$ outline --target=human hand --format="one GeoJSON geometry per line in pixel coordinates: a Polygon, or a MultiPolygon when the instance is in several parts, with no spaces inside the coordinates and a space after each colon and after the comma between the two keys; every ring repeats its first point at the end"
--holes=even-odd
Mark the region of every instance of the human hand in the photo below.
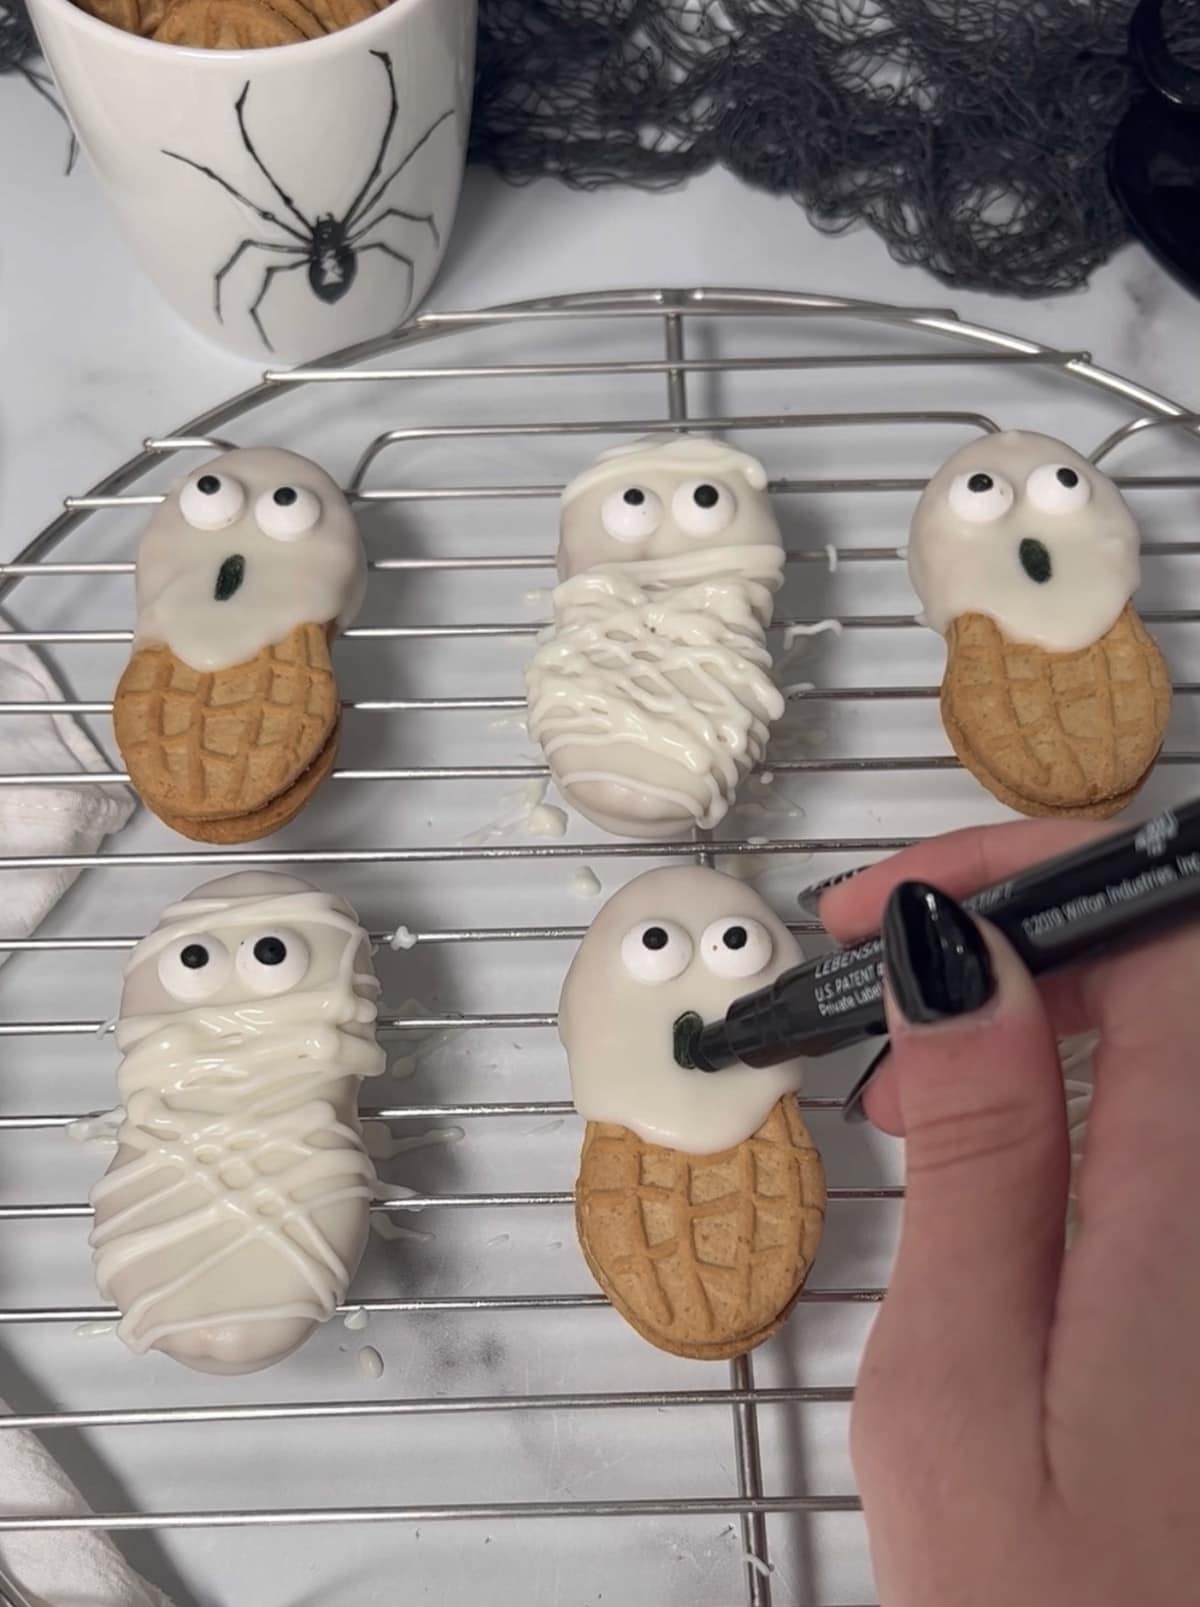
{"type": "Polygon", "coordinates": [[[959,898],[1105,832],[1070,822],[1037,822],[964,832],[920,844],[825,894],[820,913],[831,934],[847,943],[884,928],[892,1051],[865,1097],[870,1119],[907,1139],[905,1216],[896,1268],[859,1371],[851,1443],[883,1607],[1177,1607],[1200,1600],[1200,927],[1186,928],[1152,945],[1050,978],[1039,991],[1005,939],[948,900],[895,890],[916,880],[959,898]],[[1080,1224],[1069,1255],[1062,1244],[1070,1162],[1056,1036],[1099,1028],[1095,1094],[1079,1188],[1080,1224]],[[939,960],[938,930],[952,942],[939,960]]]}

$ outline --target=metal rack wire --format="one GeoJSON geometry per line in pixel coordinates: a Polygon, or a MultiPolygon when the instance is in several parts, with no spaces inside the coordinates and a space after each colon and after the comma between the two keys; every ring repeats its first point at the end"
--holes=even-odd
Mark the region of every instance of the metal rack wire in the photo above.
{"type": "MultiPolygon", "coordinates": [[[[340,354],[321,366],[277,373],[170,436],[158,437],[87,494],[66,499],[65,512],[0,573],[0,601],[24,604],[33,580],[97,586],[132,574],[131,557],[57,556],[111,517],[119,547],[131,553],[142,510],[162,496],[138,484],[177,456],[228,444],[227,425],[246,429],[255,413],[366,388],[373,421],[430,407],[435,387],[455,386],[454,421],[408,423],[360,438],[346,491],[365,510],[528,509],[545,532],[562,480],[425,482],[422,453],[451,445],[490,454],[492,444],[573,450],[578,463],[614,438],[666,428],[708,430],[764,442],[772,470],[810,433],[903,440],[997,430],[992,413],[940,405],[812,411],[730,405],[734,382],[769,385],[803,374],[877,402],[880,382],[898,389],[913,379],[995,388],[1011,410],[1016,382],[1033,380],[1043,414],[1054,387],[1083,398],[1106,427],[1092,460],[1146,445],[1186,464],[1117,479],[1132,494],[1186,492],[1200,487],[1197,418],[1175,403],[1092,365],[1089,358],[962,323],[943,309],[897,309],[824,297],[744,291],[646,290],[571,297],[480,312],[426,314],[391,342],[340,354]],[[662,406],[637,416],[553,417],[551,386],[634,381],[662,382],[662,406]],[[470,419],[491,384],[541,380],[537,416],[470,419]],[[495,337],[521,345],[517,359],[436,363],[417,360],[429,341],[450,341],[457,352],[495,337]],[[623,337],[660,340],[661,356],[561,356],[560,345],[591,339],[605,351],[623,337]],[[702,385],[719,406],[696,410],[691,392],[702,385]],[[524,348],[544,344],[556,355],[532,362],[524,348]]],[[[685,1476],[668,1489],[632,1496],[387,1503],[289,1503],[104,1511],[90,1517],[0,1517],[0,1530],[98,1528],[121,1533],[499,1522],[559,1519],[737,1520],[742,1550],[725,1582],[750,1607],[827,1599],[811,1581],[804,1595],[773,1589],[769,1520],[856,1512],[854,1494],[774,1486],[764,1466],[764,1419],[780,1408],[847,1404],[851,1383],[763,1385],[749,1356],[730,1363],[725,1385],[644,1387],[574,1390],[538,1387],[475,1394],[332,1398],[232,1399],[215,1379],[204,1402],[28,1410],[0,1420],[0,1430],[52,1433],[158,1428],[178,1442],[203,1424],[337,1424],[572,1413],[728,1413],[733,1461],[730,1489],[714,1495],[687,1494],[685,1476]]],[[[245,865],[316,866],[321,875],[397,867],[438,880],[466,866],[514,870],[687,856],[792,868],[792,882],[817,879],[795,865],[877,857],[921,833],[888,828],[892,790],[908,784],[918,806],[936,777],[957,786],[957,765],[929,720],[917,750],[785,755],[769,761],[774,775],[885,788],[870,829],[780,837],[735,831],[712,843],[377,841],[309,840],[309,814],[327,829],[341,817],[308,812],[285,842],[239,850],[187,848],[151,822],[149,844],[95,855],[19,856],[0,851],[0,870],[176,871],[245,865]]],[[[795,707],[878,711],[910,741],[899,711],[932,712],[936,675],[908,676],[892,644],[909,635],[927,652],[910,612],[869,602],[834,614],[837,630],[884,643],[868,680],[791,690],[795,707]]],[[[106,1102],[101,1020],[58,1013],[33,1017],[0,972],[0,1061],[10,1039],[58,1050],[75,1039],[95,1057],[94,1098],[81,1109],[0,1110],[0,1146],[55,1133],[106,1102]]],[[[580,1284],[578,1290],[387,1294],[352,1302],[372,1318],[604,1310],[606,1301],[580,1284]]],[[[540,781],[544,765],[470,762],[342,764],[327,792],[335,809],[362,784],[423,789],[470,783],[477,809],[490,784],[540,781]]],[[[365,652],[529,639],[539,627],[528,619],[363,623],[345,634],[365,652]]],[[[441,1098],[377,1104],[363,1114],[379,1122],[569,1120],[573,1110],[564,1098],[441,1098]]],[[[485,540],[478,551],[373,556],[372,576],[485,578],[552,568],[553,553],[497,551],[485,540]]],[[[353,720],[475,718],[520,711],[520,695],[493,691],[489,689],[346,698],[353,720]]],[[[829,449],[829,473],[773,475],[770,489],[790,508],[818,499],[910,498],[925,475],[850,472],[829,449]]],[[[585,926],[557,921],[418,926],[411,934],[417,952],[572,944],[585,926]]],[[[380,1028],[386,1040],[433,1032],[535,1033],[555,1025],[553,1011],[466,1008],[384,1013],[380,1028]]],[[[426,1190],[376,1211],[561,1211],[572,1202],[566,1174],[554,1188],[426,1190]]],[[[46,933],[0,941],[30,968],[63,955],[110,966],[141,934],[77,929],[69,907],[46,933]]],[[[836,563],[848,584],[898,566],[897,542],[790,545],[789,577],[827,576],[836,563]]],[[[0,1336],[106,1320],[110,1312],[86,1301],[37,1302],[8,1286],[0,1263],[0,1336]]],[[[130,629],[66,625],[54,617],[5,637],[51,650],[121,647],[130,629]]],[[[815,1307],[870,1307],[883,1293],[878,1284],[822,1284],[820,1265],[789,1332],[815,1307]]],[[[88,1218],[83,1201],[0,1200],[0,1228],[88,1218]]],[[[1154,626],[1200,623],[1200,598],[1173,582],[1166,607],[1152,597],[1142,616],[1154,626]]],[[[902,1190],[884,1180],[850,1185],[833,1176],[829,1199],[837,1210],[873,1201],[894,1209],[902,1190]]],[[[107,685],[93,679],[87,698],[65,697],[54,709],[89,719],[107,746],[107,685]]],[[[1165,562],[1200,555],[1200,540],[1168,539],[1146,514],[1146,556],[1165,562]]],[[[1171,738],[1162,760],[1164,781],[1200,763],[1200,743],[1171,738]]],[[[0,775],[5,787],[94,784],[96,775],[0,775]]],[[[1200,690],[1200,664],[1178,663],[1177,692],[1190,701],[1200,690]]],[[[810,1095],[801,1102],[815,1115],[837,1111],[838,1097],[810,1095]]],[[[383,947],[394,933],[369,906],[363,912],[383,947]]],[[[0,719],[39,712],[45,704],[6,702],[0,719]]],[[[781,626],[818,622],[785,606],[781,626]]],[[[912,448],[925,469],[945,453],[912,448]]],[[[127,778],[114,768],[98,778],[113,785],[127,778]]],[[[352,405],[347,431],[363,428],[352,405]]]]}

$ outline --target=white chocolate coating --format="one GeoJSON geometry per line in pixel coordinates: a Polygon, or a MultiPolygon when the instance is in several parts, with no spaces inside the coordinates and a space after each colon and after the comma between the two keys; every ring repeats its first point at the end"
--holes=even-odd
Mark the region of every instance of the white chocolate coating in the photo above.
{"type": "Polygon", "coordinates": [[[783,574],[783,550],[760,463],[717,440],[664,436],[608,452],[566,487],[558,568],[564,578],[552,595],[553,619],[528,666],[529,734],[541,743],[559,788],[578,810],[610,832],[651,837],[716,826],[732,802],[739,782],[765,752],[771,723],[783,713],[784,701],[773,681],[765,633],[783,574]]]}
{"type": "Polygon", "coordinates": [[[665,435],[641,438],[606,451],[567,485],[563,491],[558,573],[564,579],[601,564],[680,556],[716,546],[782,544],[779,529],[766,489],[767,475],[760,461],[713,437],[665,435]],[[702,480],[727,488],[734,502],[733,516],[724,529],[709,536],[693,534],[682,527],[673,506],[675,494],[681,487],[702,480]],[[611,494],[633,486],[657,497],[662,513],[654,529],[636,542],[619,542],[604,527],[604,507],[611,494]]]}
{"type": "Polygon", "coordinates": [[[1113,625],[1140,583],[1139,534],[1131,512],[1113,482],[1065,443],[1040,433],[1009,431],[976,439],[949,458],[930,480],[915,510],[908,553],[909,572],[928,624],[943,635],[955,619],[972,611],[992,618],[1008,638],[1056,652],[1078,651],[1100,639],[1113,625]],[[972,493],[967,482],[979,475],[992,481],[991,489],[972,493]],[[978,510],[971,505],[974,495],[986,500],[978,510]]]}
{"type": "Polygon", "coordinates": [[[164,643],[176,657],[199,671],[213,671],[244,662],[304,624],[331,624],[341,631],[361,607],[366,581],[365,555],[350,506],[333,480],[311,460],[278,448],[250,448],[230,451],[201,466],[176,484],[152,516],[139,548],[136,565],[137,621],[135,647],[164,643]],[[290,488],[304,499],[292,502],[294,523],[303,526],[305,511],[315,522],[293,533],[286,528],[288,509],[276,510],[270,500],[280,488],[290,488]],[[199,528],[187,516],[218,517],[223,507],[235,512],[230,522],[217,528],[199,528]],[[221,583],[222,566],[241,558],[241,579],[235,590],[221,583]],[[207,507],[195,487],[205,477],[218,479],[222,487],[207,507]],[[264,521],[287,534],[270,535],[264,521]]]}
{"type": "Polygon", "coordinates": [[[117,1082],[124,1113],[115,1160],[91,1192],[96,1217],[91,1239],[99,1291],[122,1311],[117,1333],[137,1354],[154,1347],[201,1371],[235,1373],[270,1365],[297,1347],[342,1301],[365,1244],[376,1173],[364,1147],[356,1110],[360,1080],[386,1069],[374,1032],[379,986],[371,970],[368,940],[349,905],[292,877],[246,871],[207,884],[165,911],[158,927],[132,951],[115,1036],[123,1056],[117,1082]],[[258,964],[253,950],[264,936],[283,943],[288,971],[258,964]],[[198,944],[209,957],[204,972],[185,969],[178,956],[198,944]],[[179,995],[203,984],[212,990],[200,1001],[179,995]]]}
{"type": "Polygon", "coordinates": [[[673,1026],[679,1015],[692,1010],[708,1021],[720,1018],[735,998],[765,985],[803,959],[800,945],[752,887],[723,873],[697,866],[675,866],[649,871],[630,882],[604,905],[589,929],[566,976],[559,1003],[559,1033],[568,1057],[574,1102],[584,1119],[626,1126],[647,1141],[693,1154],[714,1154],[750,1138],[782,1096],[801,1088],[804,1063],[798,1059],[770,1068],[731,1067],[714,1074],[680,1068],[673,1056],[673,1026]],[[657,923],[670,935],[670,947],[648,951],[642,959],[669,972],[682,963],[682,969],[660,981],[640,980],[628,969],[627,954],[638,964],[638,930],[657,923]],[[729,949],[718,939],[729,926],[745,922],[746,941],[740,949],[729,949]],[[729,964],[737,964],[744,974],[726,974],[729,964]]]}

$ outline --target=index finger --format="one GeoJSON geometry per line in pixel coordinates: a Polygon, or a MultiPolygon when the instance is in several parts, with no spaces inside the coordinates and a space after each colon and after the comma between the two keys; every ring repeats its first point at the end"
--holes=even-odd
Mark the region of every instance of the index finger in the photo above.
{"type": "Polygon", "coordinates": [[[971,828],[924,840],[860,872],[822,895],[819,914],[827,932],[842,944],[858,942],[879,931],[888,897],[898,884],[911,880],[927,882],[959,900],[1012,876],[1034,864],[1068,852],[1120,829],[1106,823],[1045,819],[971,828]]]}

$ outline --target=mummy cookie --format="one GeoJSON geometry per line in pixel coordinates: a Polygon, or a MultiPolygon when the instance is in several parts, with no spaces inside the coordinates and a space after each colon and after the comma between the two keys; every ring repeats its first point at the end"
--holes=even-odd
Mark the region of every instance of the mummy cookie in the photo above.
{"type": "Polygon", "coordinates": [[[289,451],[256,448],[230,451],[187,476],[156,510],[140,545],[136,568],[138,614],[133,654],[116,690],[113,715],[116,739],[136,790],[150,809],[175,830],[196,840],[224,843],[251,841],[275,831],[295,815],[334,766],[341,709],[330,658],[330,641],[356,614],[365,590],[365,557],[350,508],[338,487],[317,465],[289,451]]]}
{"type": "Polygon", "coordinates": [[[1063,442],[1041,434],[1013,431],[983,437],[958,451],[932,477],[915,512],[908,555],[910,574],[928,624],[946,637],[948,655],[940,706],[947,734],[960,760],[999,800],[1023,814],[1102,818],[1123,809],[1142,786],[1161,748],[1169,713],[1170,681],[1159,650],[1142,625],[1131,599],[1140,582],[1139,535],[1130,510],[1111,480],[1063,442]]]}
{"type": "Polygon", "coordinates": [[[783,699],[773,680],[764,634],[783,575],[783,551],[761,463],[719,441],[700,437],[651,437],[606,453],[567,486],[563,496],[558,585],[552,596],[553,622],[541,639],[526,674],[530,734],[541,744],[558,787],[579,812],[604,829],[621,835],[659,838],[717,825],[732,803],[739,782],[765,752],[771,723],[783,713],[783,699]]]}
{"type": "Polygon", "coordinates": [[[201,1372],[242,1373],[268,1366],[294,1350],[341,1303],[364,1248],[375,1177],[356,1116],[359,1082],[386,1069],[374,1032],[379,986],[372,972],[368,940],[349,905],[290,876],[246,872],[209,882],[166,910],[157,928],[134,948],[126,972],[115,1041],[122,1055],[117,1080],[123,1113],[115,1159],[91,1193],[95,1216],[91,1239],[98,1289],[121,1313],[117,1334],[138,1354],[154,1348],[201,1372]]]}
{"type": "Polygon", "coordinates": [[[681,1069],[673,1055],[673,1023],[687,1011],[718,1019],[737,996],[763,986],[803,957],[783,923],[748,885],[711,869],[686,866],[653,870],[631,881],[603,907],[581,944],[563,985],[558,1028],[568,1058],[574,1102],[586,1125],[575,1196],[577,1233],[588,1266],[617,1310],[648,1342],[674,1354],[703,1359],[727,1358],[750,1350],[778,1329],[801,1290],[821,1238],[825,1198],[823,1169],[794,1098],[803,1078],[800,1060],[769,1068],[734,1067],[716,1074],[681,1069]]]}

